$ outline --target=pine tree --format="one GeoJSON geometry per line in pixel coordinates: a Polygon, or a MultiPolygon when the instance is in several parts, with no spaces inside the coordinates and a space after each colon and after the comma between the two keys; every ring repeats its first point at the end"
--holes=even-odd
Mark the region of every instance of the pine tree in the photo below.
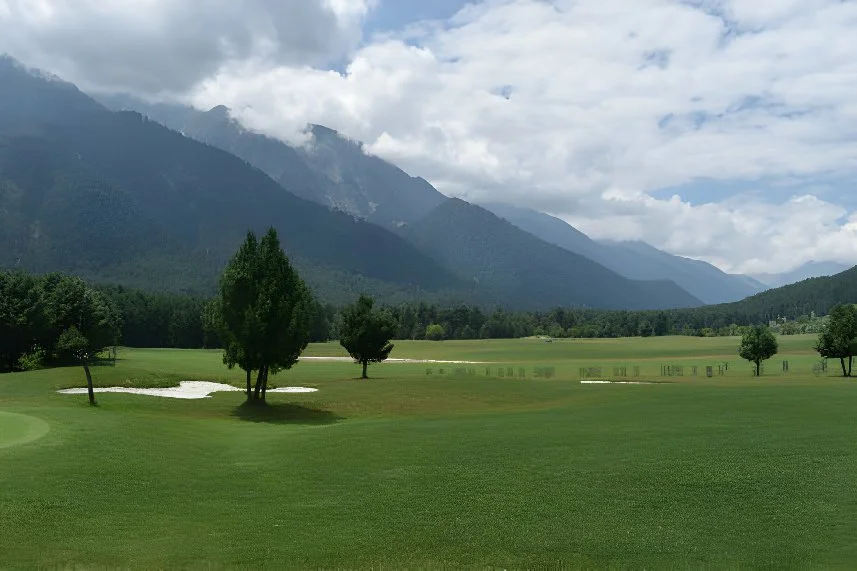
{"type": "Polygon", "coordinates": [[[224,363],[230,368],[237,365],[246,372],[246,395],[248,401],[265,401],[269,374],[292,368],[308,344],[313,300],[309,289],[291,265],[281,248],[276,232],[272,227],[259,242],[253,232],[249,232],[245,241],[230,261],[221,278],[219,299],[216,305],[221,336],[224,341],[224,363]],[[254,388],[251,380],[253,371],[258,372],[254,388]]]}
{"type": "Polygon", "coordinates": [[[381,362],[387,359],[394,346],[390,342],[394,335],[396,330],[395,322],[388,312],[374,310],[374,299],[362,294],[355,304],[347,307],[342,311],[342,327],[340,339],[341,344],[356,362],[362,364],[362,378],[368,378],[367,371],[368,364],[381,362]]]}

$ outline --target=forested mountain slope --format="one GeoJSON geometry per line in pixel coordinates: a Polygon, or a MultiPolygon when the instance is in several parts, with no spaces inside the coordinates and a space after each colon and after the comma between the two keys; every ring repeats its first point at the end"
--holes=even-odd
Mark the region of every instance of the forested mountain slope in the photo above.
{"type": "Polygon", "coordinates": [[[69,84],[30,72],[11,59],[0,59],[0,207],[0,265],[40,271],[63,270],[92,278],[168,290],[211,291],[222,266],[250,229],[277,228],[286,250],[316,289],[334,295],[377,287],[389,293],[399,288],[437,291],[461,286],[450,272],[394,233],[287,193],[265,174],[229,153],[193,140],[132,112],[111,113],[69,84]]]}
{"type": "Polygon", "coordinates": [[[833,306],[843,303],[857,303],[857,266],[833,276],[812,278],[796,283],[763,292],[734,304],[726,304],[725,307],[735,308],[769,319],[780,317],[794,318],[801,315],[807,315],[813,312],[819,315],[827,314],[833,306]]]}
{"type": "Polygon", "coordinates": [[[482,208],[457,199],[450,199],[423,219],[402,229],[402,234],[419,247],[502,303],[511,304],[513,300],[521,300],[516,306],[523,309],[541,309],[559,306],[581,306],[601,308],[646,309],[699,306],[701,302],[672,282],[666,281],[643,282],[626,279],[589,259],[538,239],[482,208]]]}

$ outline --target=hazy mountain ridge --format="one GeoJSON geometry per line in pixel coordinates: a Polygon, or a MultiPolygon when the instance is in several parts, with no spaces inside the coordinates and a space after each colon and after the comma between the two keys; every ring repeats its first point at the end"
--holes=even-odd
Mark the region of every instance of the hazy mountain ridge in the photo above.
{"type": "Polygon", "coordinates": [[[853,267],[851,265],[828,261],[822,262],[810,261],[791,271],[780,273],[760,273],[750,274],[750,277],[764,284],[770,288],[776,288],[780,287],[812,278],[821,277],[829,277],[843,272],[853,267]]]}
{"type": "Polygon", "coordinates": [[[615,300],[623,300],[622,309],[654,309],[699,306],[703,303],[670,281],[635,281],[624,278],[588,258],[543,241],[480,207],[457,199],[450,199],[422,219],[401,229],[402,235],[443,264],[490,292],[493,297],[507,302],[516,298],[519,307],[530,309],[560,306],[581,306],[601,308],[616,308],[615,300]]]}
{"type": "Polygon", "coordinates": [[[707,263],[672,255],[657,249],[643,242],[623,242],[595,241],[564,221],[550,215],[529,209],[505,204],[485,204],[486,208],[515,225],[547,242],[589,258],[627,278],[637,280],[671,280],[696,297],[708,304],[736,301],[761,291],[743,279],[732,276],[707,263]]]}

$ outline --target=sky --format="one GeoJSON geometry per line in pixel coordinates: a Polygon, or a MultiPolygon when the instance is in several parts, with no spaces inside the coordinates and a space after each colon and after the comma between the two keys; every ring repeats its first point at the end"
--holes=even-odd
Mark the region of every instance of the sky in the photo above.
{"type": "Polygon", "coordinates": [[[320,123],[365,143],[365,149],[434,184],[443,193],[476,202],[508,202],[558,215],[594,238],[640,239],[671,252],[712,262],[728,272],[784,272],[812,259],[857,263],[857,0],[335,0],[0,0],[0,49],[31,66],[46,69],[90,91],[132,93],[149,99],[185,102],[206,109],[223,103],[245,127],[298,144],[306,141],[306,123],[320,123]]]}

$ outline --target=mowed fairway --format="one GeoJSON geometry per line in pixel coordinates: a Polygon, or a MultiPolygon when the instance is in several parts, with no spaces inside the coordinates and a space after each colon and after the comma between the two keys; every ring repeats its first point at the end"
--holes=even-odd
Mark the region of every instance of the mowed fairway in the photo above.
{"type": "MultiPolygon", "coordinates": [[[[542,342],[538,340],[398,343],[393,358],[492,361],[494,365],[388,364],[370,366],[371,381],[355,380],[360,367],[342,362],[307,361],[273,379],[275,386],[317,386],[318,393],[268,395],[272,405],[265,412],[242,407],[242,393],[215,393],[212,398],[191,401],[112,393],[98,394],[99,407],[88,407],[85,395],[58,395],[55,389],[83,385],[82,369],[72,368],[0,376],[0,447],[0,568],[43,567],[221,568],[238,566],[297,567],[684,567],[853,568],[857,561],[857,382],[813,373],[812,337],[780,338],[781,350],[761,380],[749,376],[750,367],[735,356],[738,340],[678,338],[542,342]],[[637,367],[657,385],[580,385],[580,367],[637,367]],[[715,366],[725,361],[730,364],[728,376],[657,379],[661,365],[715,366]],[[527,379],[485,377],[486,368],[526,369],[527,379]],[[556,367],[554,379],[533,378],[534,367],[556,367]],[[478,376],[455,374],[462,367],[473,368],[478,376]],[[782,360],[790,361],[790,372],[782,374],[782,360]]],[[[121,350],[118,365],[93,368],[98,386],[168,387],[186,379],[243,384],[242,373],[226,371],[217,351],[137,350],[121,350]]],[[[342,356],[338,344],[312,345],[305,355],[342,356]]]]}

